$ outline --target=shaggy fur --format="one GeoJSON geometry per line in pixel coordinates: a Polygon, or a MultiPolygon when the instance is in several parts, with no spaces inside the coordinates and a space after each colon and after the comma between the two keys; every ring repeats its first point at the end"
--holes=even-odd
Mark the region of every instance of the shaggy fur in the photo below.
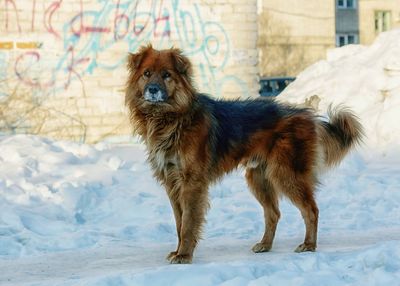
{"type": "Polygon", "coordinates": [[[226,101],[213,99],[196,91],[192,81],[192,64],[178,49],[156,51],[150,46],[140,48],[138,53],[130,54],[128,60],[129,75],[126,88],[126,103],[130,111],[130,119],[135,130],[142,138],[147,146],[149,162],[156,178],[163,184],[170,199],[176,222],[178,241],[177,249],[169,254],[168,258],[171,263],[191,263],[194,250],[200,238],[202,227],[208,207],[208,187],[226,174],[241,165],[246,168],[246,178],[251,191],[264,209],[265,225],[265,232],[260,242],[253,247],[253,252],[265,252],[271,249],[280,213],[278,203],[279,194],[285,195],[301,211],[306,227],[305,241],[296,248],[296,252],[315,251],[317,240],[318,208],[314,196],[317,180],[317,170],[324,166],[332,166],[338,163],[352,147],[360,141],[362,134],[361,125],[349,110],[335,110],[330,112],[330,122],[324,122],[317,118],[310,110],[278,103],[268,99],[257,99],[226,101]]]}

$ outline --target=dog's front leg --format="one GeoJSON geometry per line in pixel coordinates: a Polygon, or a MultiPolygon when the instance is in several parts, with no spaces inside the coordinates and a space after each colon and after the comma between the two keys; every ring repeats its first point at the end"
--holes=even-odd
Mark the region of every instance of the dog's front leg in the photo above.
{"type": "Polygon", "coordinates": [[[171,251],[167,257],[167,260],[171,261],[171,259],[177,255],[181,242],[181,235],[182,215],[182,210],[180,205],[176,198],[172,197],[170,197],[170,201],[174,214],[176,225],[177,234],[178,238],[178,243],[176,251],[171,251]]]}
{"type": "Polygon", "coordinates": [[[207,187],[188,183],[182,187],[179,197],[179,203],[182,213],[180,231],[180,242],[178,246],[178,252],[170,257],[170,262],[176,264],[191,263],[194,250],[200,238],[202,226],[205,220],[205,216],[208,206],[208,194],[207,187]]]}
{"type": "Polygon", "coordinates": [[[182,214],[182,208],[180,202],[180,197],[181,189],[180,184],[176,181],[178,180],[166,180],[164,184],[166,189],[167,194],[169,198],[171,206],[173,210],[176,226],[177,235],[178,239],[178,242],[176,250],[169,253],[167,257],[167,260],[171,261],[172,258],[177,255],[181,241],[181,236],[182,214]]]}

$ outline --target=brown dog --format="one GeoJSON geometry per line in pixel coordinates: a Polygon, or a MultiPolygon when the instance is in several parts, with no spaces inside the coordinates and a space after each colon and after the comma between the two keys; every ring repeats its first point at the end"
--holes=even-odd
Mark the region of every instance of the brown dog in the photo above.
{"type": "Polygon", "coordinates": [[[305,241],[296,248],[296,252],[315,251],[317,239],[318,210],[314,197],[314,193],[317,182],[317,170],[324,166],[332,166],[338,163],[352,147],[360,141],[362,134],[362,127],[353,114],[346,110],[330,112],[330,122],[322,122],[310,110],[282,104],[266,99],[252,99],[240,101],[230,101],[216,100],[197,92],[192,81],[192,64],[178,49],[156,51],[150,46],[140,48],[138,53],[129,55],[128,62],[129,76],[126,89],[126,103],[130,111],[130,118],[135,130],[143,138],[148,150],[148,159],[156,177],[165,187],[175,215],[178,239],[178,248],[167,257],[171,263],[191,263],[194,250],[199,240],[208,205],[208,187],[226,174],[241,165],[246,166],[246,178],[251,191],[264,208],[265,232],[263,238],[253,248],[253,252],[267,252],[271,248],[280,214],[278,200],[280,193],[288,197],[301,212],[306,226],[305,241]]]}

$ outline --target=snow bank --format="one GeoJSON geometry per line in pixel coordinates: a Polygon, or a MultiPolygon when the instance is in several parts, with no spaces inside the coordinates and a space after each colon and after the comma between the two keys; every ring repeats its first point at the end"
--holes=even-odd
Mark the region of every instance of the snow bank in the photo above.
{"type": "Polygon", "coordinates": [[[384,153],[393,149],[399,149],[400,135],[400,29],[380,34],[373,45],[367,47],[358,45],[351,45],[329,51],[327,59],[316,63],[305,70],[297,78],[282,94],[278,96],[279,100],[302,104],[315,95],[319,97],[314,100],[320,99],[318,110],[322,113],[326,112],[328,106],[333,102],[333,105],[344,104],[352,108],[360,118],[365,128],[367,137],[365,139],[366,153],[370,153],[372,149],[384,153]]]}
{"type": "Polygon", "coordinates": [[[210,190],[212,208],[208,213],[204,236],[196,253],[193,265],[181,266],[167,264],[164,256],[175,247],[176,237],[173,216],[166,194],[154,180],[145,159],[144,148],[140,145],[119,146],[102,143],[92,146],[68,142],[59,142],[33,136],[20,135],[0,137],[0,285],[151,285],[276,285],[380,285],[381,280],[391,285],[400,278],[400,240],[400,204],[400,179],[396,162],[376,161],[368,164],[356,153],[345,160],[341,166],[322,178],[323,185],[317,195],[320,212],[318,253],[294,254],[293,249],[303,240],[304,226],[300,213],[289,202],[281,201],[282,214],[272,252],[264,254],[253,254],[250,249],[262,236],[264,226],[262,209],[247,189],[242,170],[233,173],[210,190]]]}
{"type": "Polygon", "coordinates": [[[94,146],[84,145],[68,142],[57,142],[33,136],[18,135],[10,137],[0,137],[0,232],[1,236],[0,255],[25,255],[89,247],[98,244],[116,239],[136,239],[165,241],[174,237],[174,229],[170,223],[168,206],[160,207],[156,200],[164,201],[164,194],[153,180],[147,166],[144,162],[144,153],[143,146],[125,148],[121,147],[116,150],[105,144],[98,144],[94,146]],[[144,225],[131,225],[134,217],[144,225]]]}

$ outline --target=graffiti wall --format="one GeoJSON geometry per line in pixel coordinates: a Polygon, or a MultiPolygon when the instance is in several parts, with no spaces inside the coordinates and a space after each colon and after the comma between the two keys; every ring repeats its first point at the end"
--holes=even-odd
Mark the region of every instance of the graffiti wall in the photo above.
{"type": "Polygon", "coordinates": [[[52,1],[37,0],[2,0],[0,4],[0,133],[34,133],[60,138],[91,142],[95,142],[110,136],[128,135],[130,131],[123,100],[126,74],[125,65],[128,52],[134,52],[142,45],[149,43],[158,48],[180,47],[194,62],[198,89],[214,96],[231,98],[257,96],[257,21],[256,0],[248,1],[242,0],[228,1],[195,0],[191,1],[173,0],[59,0],[52,1]]]}

